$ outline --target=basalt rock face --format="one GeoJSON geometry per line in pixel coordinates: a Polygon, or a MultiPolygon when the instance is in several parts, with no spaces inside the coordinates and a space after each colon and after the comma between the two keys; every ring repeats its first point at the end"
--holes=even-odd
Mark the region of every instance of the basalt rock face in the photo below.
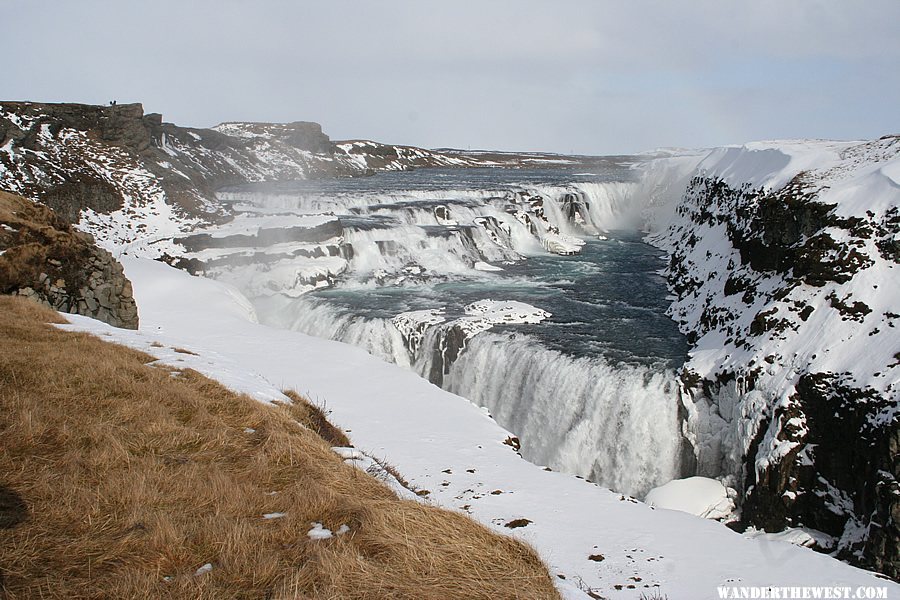
{"type": "Polygon", "coordinates": [[[675,221],[654,241],[669,251],[668,278],[676,298],[670,311],[696,349],[682,379],[694,397],[686,407],[698,474],[722,477],[741,492],[743,524],[774,532],[790,527],[817,530],[817,548],[898,579],[900,575],[900,394],[899,312],[896,308],[900,193],[886,182],[900,154],[900,138],[892,137],[838,149],[829,168],[800,172],[773,189],[701,171],[691,179],[675,211],[675,221]]]}
{"type": "Polygon", "coordinates": [[[428,376],[429,381],[438,386],[443,384],[444,376],[449,373],[450,367],[464,349],[470,336],[461,326],[452,323],[448,326],[440,328],[436,334],[436,340],[433,341],[432,354],[428,376]]]}
{"type": "Polygon", "coordinates": [[[78,223],[82,210],[89,209],[105,215],[124,208],[124,200],[120,192],[109,182],[88,173],[78,173],[71,179],[49,188],[40,195],[41,202],[54,210],[60,218],[69,223],[78,223]]]}
{"type": "Polygon", "coordinates": [[[125,277],[122,267],[110,253],[97,247],[90,235],[76,231],[49,208],[21,197],[0,192],[0,293],[29,297],[56,310],[88,316],[118,327],[133,329],[138,328],[138,316],[130,281],[125,277]]]}
{"type": "Polygon", "coordinates": [[[769,531],[778,531],[787,526],[804,526],[836,535],[838,556],[896,578],[900,575],[900,466],[897,461],[900,448],[900,431],[895,420],[884,418],[892,403],[882,395],[845,384],[832,374],[808,373],[800,377],[792,405],[775,413],[773,420],[780,423],[780,442],[792,446],[782,459],[760,472],[748,475],[748,493],[743,507],[745,521],[769,531]]]}
{"type": "Polygon", "coordinates": [[[138,152],[146,150],[151,146],[151,128],[161,123],[161,115],[144,115],[141,104],[127,104],[107,107],[77,104],[53,104],[18,102],[1,102],[5,114],[0,122],[0,145],[6,145],[9,140],[16,141],[25,150],[36,151],[41,147],[42,128],[52,135],[57,135],[65,128],[81,131],[91,131],[98,139],[112,144],[125,146],[138,152]]]}

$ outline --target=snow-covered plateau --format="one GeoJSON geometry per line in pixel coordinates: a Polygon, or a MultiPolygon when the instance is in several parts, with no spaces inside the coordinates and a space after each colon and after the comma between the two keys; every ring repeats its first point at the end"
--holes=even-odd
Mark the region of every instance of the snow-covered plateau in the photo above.
{"type": "Polygon", "coordinates": [[[224,124],[212,130],[185,130],[124,107],[85,112],[76,105],[18,105],[0,104],[0,187],[49,204],[123,262],[138,304],[141,329],[132,333],[72,315],[73,328],[85,329],[199,371],[266,403],[291,387],[325,406],[362,452],[393,464],[427,501],[450,507],[532,543],[549,563],[567,597],[635,598],[656,590],[673,598],[716,598],[716,586],[886,586],[897,595],[898,587],[828,555],[896,577],[900,574],[900,488],[897,481],[900,281],[900,137],[861,142],[793,141],[605,159],[590,164],[517,159],[517,170],[471,169],[498,164],[499,157],[329,140],[315,124],[224,124]],[[366,178],[309,180],[314,176],[396,171],[417,171],[366,178]]]}

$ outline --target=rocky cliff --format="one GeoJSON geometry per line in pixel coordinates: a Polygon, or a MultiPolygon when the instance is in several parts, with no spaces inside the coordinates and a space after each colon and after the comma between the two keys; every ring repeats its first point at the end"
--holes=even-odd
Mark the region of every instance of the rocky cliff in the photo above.
{"type": "Polygon", "coordinates": [[[97,247],[91,236],[77,231],[47,207],[21,197],[0,192],[0,293],[28,297],[56,310],[89,316],[118,327],[138,329],[138,315],[129,280],[124,275],[122,267],[110,253],[97,247]]]}
{"type": "Polygon", "coordinates": [[[900,306],[900,253],[900,138],[891,136],[868,143],[807,142],[758,144],[714,151],[692,171],[667,223],[650,239],[670,253],[668,277],[676,298],[670,311],[695,346],[685,370],[686,437],[692,443],[695,473],[722,477],[742,493],[742,524],[773,532],[793,528],[805,530],[818,549],[900,578],[900,463],[898,459],[898,414],[900,410],[900,306]]]}

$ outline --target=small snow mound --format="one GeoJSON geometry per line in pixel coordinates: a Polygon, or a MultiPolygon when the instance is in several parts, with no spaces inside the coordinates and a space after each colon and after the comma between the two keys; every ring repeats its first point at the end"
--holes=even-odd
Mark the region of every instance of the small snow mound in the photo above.
{"type": "Polygon", "coordinates": [[[321,523],[317,522],[313,522],[312,527],[307,534],[310,539],[315,540],[321,540],[328,539],[333,537],[332,531],[324,527],[321,523]]]}
{"type": "Polygon", "coordinates": [[[815,547],[829,549],[833,547],[836,541],[834,537],[814,529],[806,528],[788,528],[783,531],[774,533],[770,533],[750,527],[743,534],[745,537],[770,541],[784,542],[803,547],[815,547]]]}
{"type": "Polygon", "coordinates": [[[267,519],[268,520],[273,519],[277,519],[282,518],[286,516],[286,513],[280,512],[274,512],[270,513],[267,513],[262,516],[263,519],[267,519]]]}
{"type": "Polygon", "coordinates": [[[582,239],[563,234],[551,233],[542,238],[542,243],[546,250],[552,253],[560,255],[572,255],[579,254],[585,243],[582,239]]]}
{"type": "Polygon", "coordinates": [[[502,271],[505,270],[501,268],[483,261],[479,261],[474,264],[474,270],[489,272],[502,271]]]}
{"type": "Polygon", "coordinates": [[[349,447],[333,447],[332,450],[337,454],[344,460],[361,460],[365,458],[365,455],[359,450],[355,448],[349,447]]]}
{"type": "Polygon", "coordinates": [[[708,478],[696,476],[683,479],[674,480],[653,489],[647,494],[644,501],[651,506],[684,512],[708,519],[725,519],[733,513],[735,506],[728,489],[721,482],[708,478]]]}
{"type": "Polygon", "coordinates": [[[213,565],[210,563],[206,563],[195,571],[195,576],[201,576],[207,574],[213,570],[213,565]]]}
{"type": "Polygon", "coordinates": [[[470,304],[465,307],[466,315],[481,317],[491,324],[532,323],[539,323],[550,317],[551,313],[522,302],[512,301],[481,300],[470,304]]]}

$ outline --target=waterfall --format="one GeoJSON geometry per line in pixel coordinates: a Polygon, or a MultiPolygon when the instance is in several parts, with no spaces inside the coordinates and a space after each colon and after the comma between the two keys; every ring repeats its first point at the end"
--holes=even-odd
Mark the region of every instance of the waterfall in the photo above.
{"type": "Polygon", "coordinates": [[[384,360],[415,370],[419,375],[489,410],[498,422],[521,438],[521,452],[527,460],[559,470],[576,474],[617,491],[640,496],[648,490],[680,476],[681,435],[677,408],[680,396],[675,372],[641,365],[610,364],[601,357],[576,358],[542,347],[539,341],[524,335],[501,335],[490,332],[480,333],[464,341],[454,337],[453,322],[430,326],[420,342],[413,347],[387,318],[366,318],[309,297],[288,301],[276,297],[258,300],[255,307],[264,323],[355,345],[384,360]]]}
{"type": "Polygon", "coordinates": [[[637,200],[635,193],[638,184],[633,182],[605,182],[601,183],[589,182],[574,185],[583,195],[584,201],[587,205],[585,219],[590,227],[597,230],[622,229],[640,229],[642,225],[641,205],[637,200]]]}
{"type": "Polygon", "coordinates": [[[611,365],[601,358],[573,358],[545,348],[526,336],[485,333],[472,339],[445,377],[444,388],[489,409],[495,419],[520,437],[522,455],[532,462],[579,475],[617,491],[637,495],[680,476],[680,445],[678,410],[678,390],[675,374],[642,366],[611,365]]]}
{"type": "Polygon", "coordinates": [[[314,336],[346,343],[362,348],[375,357],[406,367],[412,367],[409,353],[402,335],[389,319],[367,318],[341,310],[323,301],[306,296],[295,299],[288,299],[282,296],[256,298],[254,305],[261,322],[269,326],[297,331],[314,336]]]}

